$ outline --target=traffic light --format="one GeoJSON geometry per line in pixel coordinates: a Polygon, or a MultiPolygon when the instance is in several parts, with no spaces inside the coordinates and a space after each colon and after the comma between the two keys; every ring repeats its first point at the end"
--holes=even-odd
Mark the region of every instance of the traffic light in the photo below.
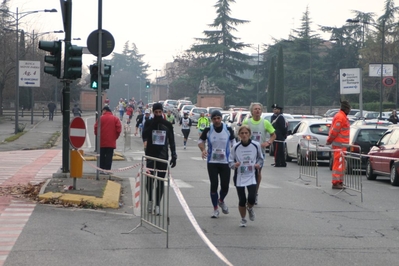
{"type": "Polygon", "coordinates": [[[102,90],[104,90],[109,89],[110,83],[111,69],[111,65],[108,65],[104,64],[104,66],[102,78],[102,84],[101,82],[102,90]]]}
{"type": "Polygon", "coordinates": [[[148,81],[146,81],[146,88],[149,89],[150,87],[150,82],[148,81]]]}
{"type": "Polygon", "coordinates": [[[64,73],[64,78],[67,79],[76,79],[81,78],[82,70],[82,60],[83,48],[72,44],[66,41],[65,46],[65,52],[64,73]]]}
{"type": "Polygon", "coordinates": [[[39,41],[39,49],[49,52],[50,52],[50,55],[46,55],[44,58],[45,62],[54,65],[52,66],[44,66],[44,72],[52,75],[58,78],[62,77],[61,76],[61,50],[62,46],[61,41],[39,41]]]}
{"type": "Polygon", "coordinates": [[[98,89],[98,68],[97,64],[92,64],[94,65],[90,65],[90,87],[93,89],[98,89]]]}

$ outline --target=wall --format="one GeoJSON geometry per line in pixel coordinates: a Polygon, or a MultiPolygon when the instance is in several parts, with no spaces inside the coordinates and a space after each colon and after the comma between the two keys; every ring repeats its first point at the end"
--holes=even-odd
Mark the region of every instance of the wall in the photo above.
{"type": "MultiPolygon", "coordinates": [[[[97,91],[93,90],[82,90],[80,96],[80,101],[79,105],[81,110],[84,111],[96,111],[97,91]]],[[[106,93],[103,93],[103,99],[106,99],[107,95],[106,93]]],[[[71,108],[73,107],[73,103],[71,103],[71,108]]]]}
{"type": "Polygon", "coordinates": [[[198,94],[197,97],[197,102],[196,106],[201,107],[223,107],[224,109],[225,97],[225,96],[221,94],[198,94]]]}

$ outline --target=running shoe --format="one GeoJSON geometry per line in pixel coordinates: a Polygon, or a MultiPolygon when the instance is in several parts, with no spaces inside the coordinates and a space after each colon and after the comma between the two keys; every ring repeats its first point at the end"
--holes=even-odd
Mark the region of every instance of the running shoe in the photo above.
{"type": "Polygon", "coordinates": [[[160,216],[160,208],[161,207],[157,206],[155,208],[155,214],[158,216],[160,216]]]}
{"type": "Polygon", "coordinates": [[[152,213],[152,201],[149,201],[147,207],[147,209],[148,213],[152,213]]]}
{"type": "Polygon", "coordinates": [[[219,210],[217,209],[215,210],[214,210],[212,215],[211,218],[218,218],[219,216],[219,210]]]}
{"type": "Polygon", "coordinates": [[[223,202],[219,201],[218,206],[219,204],[219,207],[223,210],[221,211],[225,214],[228,214],[229,212],[227,205],[223,202]]]}
{"type": "Polygon", "coordinates": [[[247,220],[244,218],[242,218],[240,222],[240,225],[238,226],[242,227],[246,227],[247,225],[247,220]]]}
{"type": "Polygon", "coordinates": [[[184,145],[184,149],[186,149],[186,145],[184,145]]]}
{"type": "Polygon", "coordinates": [[[256,194],[255,201],[255,203],[253,204],[257,205],[258,203],[258,194],[256,194]]]}
{"type": "Polygon", "coordinates": [[[252,222],[253,221],[255,220],[255,213],[253,207],[251,208],[246,209],[248,210],[249,218],[252,222]]]}

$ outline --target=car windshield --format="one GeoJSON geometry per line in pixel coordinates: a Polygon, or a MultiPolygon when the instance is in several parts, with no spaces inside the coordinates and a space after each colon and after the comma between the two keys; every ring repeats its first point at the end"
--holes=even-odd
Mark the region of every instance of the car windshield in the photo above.
{"type": "Polygon", "coordinates": [[[361,130],[361,131],[357,137],[356,143],[357,142],[367,142],[376,143],[382,136],[386,131],[386,129],[379,128],[381,129],[365,129],[361,130]]]}
{"type": "Polygon", "coordinates": [[[310,131],[315,134],[323,135],[328,136],[330,129],[331,125],[329,124],[315,124],[310,126],[310,131]]]}

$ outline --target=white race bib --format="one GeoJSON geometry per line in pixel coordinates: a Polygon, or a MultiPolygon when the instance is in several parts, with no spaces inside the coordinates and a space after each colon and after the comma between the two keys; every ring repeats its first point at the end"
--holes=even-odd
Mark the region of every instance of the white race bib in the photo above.
{"type": "Polygon", "coordinates": [[[165,145],[166,133],[166,131],[160,130],[153,130],[152,133],[152,143],[155,145],[165,145]]]}

